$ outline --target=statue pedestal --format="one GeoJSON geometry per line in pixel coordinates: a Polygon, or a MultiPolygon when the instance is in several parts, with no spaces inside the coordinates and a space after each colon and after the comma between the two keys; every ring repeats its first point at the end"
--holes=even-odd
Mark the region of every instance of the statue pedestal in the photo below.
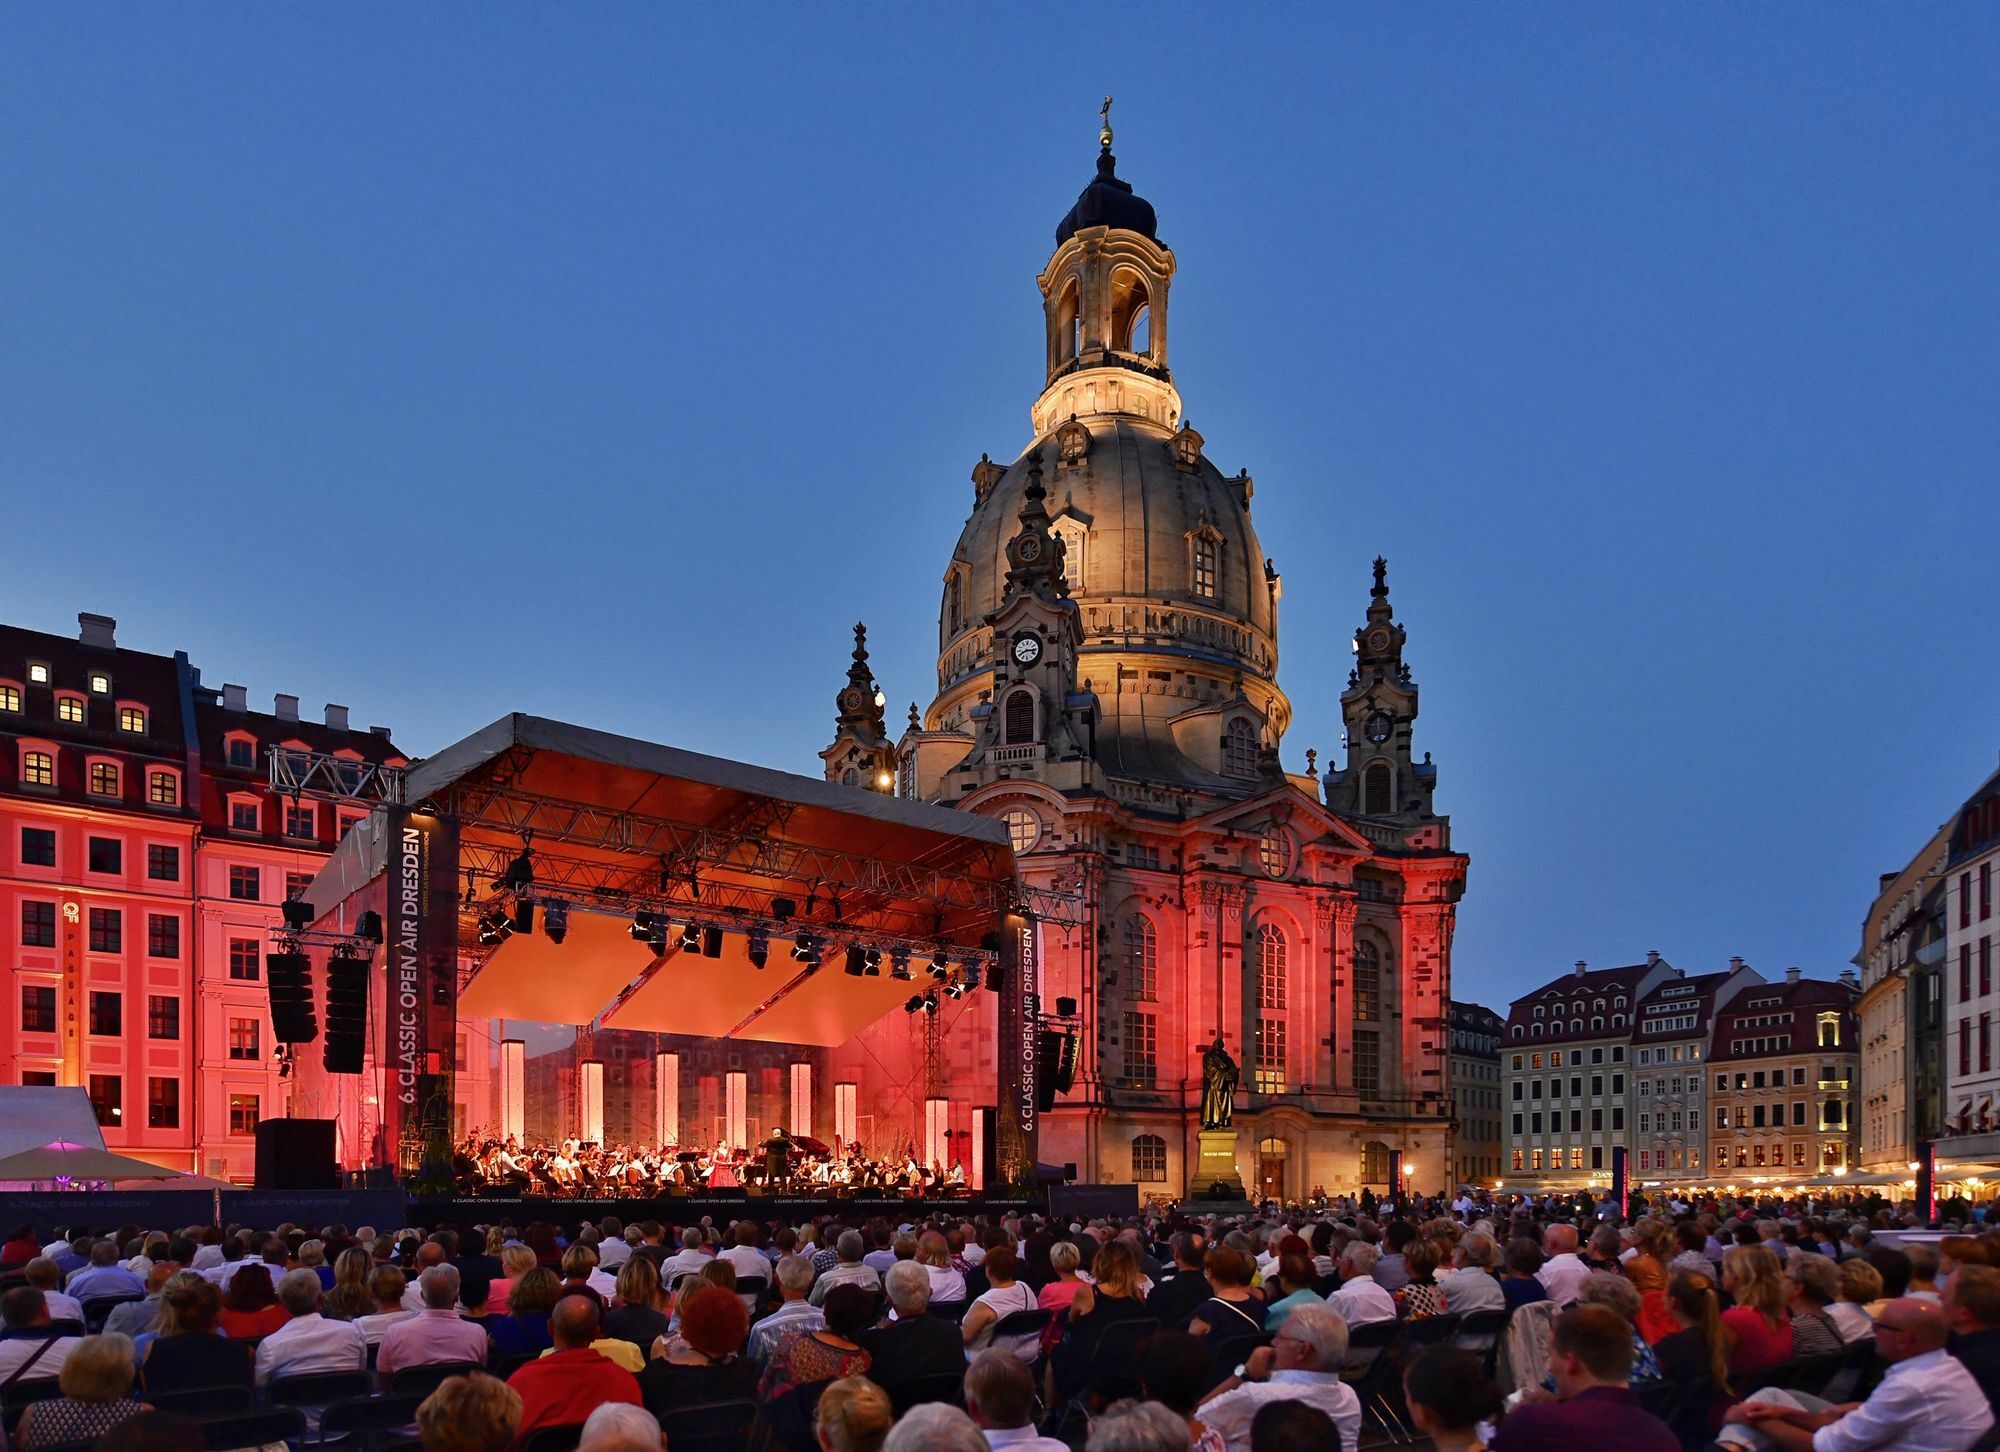
{"type": "Polygon", "coordinates": [[[1237,1169],[1236,1154],[1238,1131],[1232,1128],[1198,1130],[1198,1161],[1189,1182],[1188,1199],[1197,1201],[1223,1198],[1240,1203],[1247,1198],[1237,1169]],[[1226,1197],[1218,1196],[1215,1189],[1220,1184],[1227,1192],[1226,1197]]]}

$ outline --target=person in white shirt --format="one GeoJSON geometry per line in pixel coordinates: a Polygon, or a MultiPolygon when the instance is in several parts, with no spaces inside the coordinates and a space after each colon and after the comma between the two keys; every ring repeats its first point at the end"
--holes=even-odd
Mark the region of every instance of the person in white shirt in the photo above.
{"type": "Polygon", "coordinates": [[[47,1257],[37,1257],[25,1266],[26,1283],[43,1292],[50,1319],[56,1321],[71,1320],[83,1322],[83,1313],[80,1300],[59,1288],[62,1278],[60,1270],[55,1261],[47,1257]]]}
{"type": "Polygon", "coordinates": [[[1982,1389],[1964,1365],[1946,1351],[1947,1325],[1940,1306],[1905,1296],[1885,1305],[1874,1322],[1878,1355],[1888,1364],[1887,1374],[1863,1404],[1844,1408],[1769,1389],[1729,1409],[1718,1441],[1726,1445],[1773,1448],[1780,1452],[1870,1452],[1893,1447],[1898,1452],[1967,1452],[1992,1430],[1995,1416],[1982,1389]]]}
{"type": "Polygon", "coordinates": [[[782,1298],[781,1304],[769,1315],[755,1322],[751,1329],[745,1355],[761,1367],[766,1364],[781,1344],[793,1334],[803,1334],[824,1328],[824,1313],[807,1301],[815,1279],[809,1259],[799,1255],[789,1255],[780,1260],[774,1270],[782,1298]]]}
{"type": "Polygon", "coordinates": [[[369,1287],[377,1306],[377,1311],[353,1318],[352,1324],[361,1332],[367,1345],[376,1345],[389,1328],[418,1314],[401,1305],[406,1289],[405,1279],[400,1269],[384,1264],[371,1271],[369,1287]]]}
{"type": "Polygon", "coordinates": [[[50,1328],[51,1321],[43,1293],[34,1286],[25,1285],[12,1288],[0,1296],[0,1318],[5,1320],[5,1332],[0,1334],[0,1382],[56,1377],[64,1361],[83,1338],[72,1336],[54,1336],[50,1328]]]}
{"type": "Polygon", "coordinates": [[[705,1232],[698,1226],[688,1226],[681,1234],[682,1249],[665,1261],[661,1267],[662,1282],[671,1287],[677,1278],[684,1275],[698,1274],[713,1258],[712,1252],[707,1248],[705,1232]]]}
{"type": "Polygon", "coordinates": [[[1328,1306],[1338,1313],[1347,1327],[1397,1320],[1397,1308],[1393,1296],[1374,1277],[1373,1272],[1380,1255],[1375,1247],[1363,1241],[1351,1241],[1342,1253],[1338,1265],[1343,1283],[1326,1298],[1328,1306]]]}
{"type": "Polygon", "coordinates": [[[632,1242],[638,1238],[636,1232],[631,1232],[631,1240],[627,1239],[627,1233],[615,1218],[607,1217],[600,1225],[602,1237],[595,1247],[599,1254],[599,1263],[601,1268],[614,1276],[632,1254],[632,1242]]]}
{"type": "Polygon", "coordinates": [[[1259,1409],[1276,1400],[1300,1400],[1327,1413],[1339,1433],[1342,1452],[1357,1452],[1363,1414],[1357,1393],[1343,1382],[1338,1371],[1348,1352],[1348,1326],[1332,1308],[1306,1305],[1293,1310],[1270,1345],[1253,1351],[1239,1376],[1231,1374],[1201,1403],[1198,1414],[1203,1424],[1222,1438],[1228,1452],[1251,1452],[1251,1426],[1259,1409]]]}
{"type": "Polygon", "coordinates": [[[277,1296],[293,1319],[261,1340],[255,1354],[255,1382],[261,1386],[273,1378],[303,1374],[367,1369],[367,1351],[363,1334],[352,1322],[329,1321],[319,1313],[323,1293],[316,1273],[302,1269],[286,1273],[278,1283],[277,1296]]]}
{"type": "Polygon", "coordinates": [[[1544,1250],[1549,1258],[1538,1273],[1537,1278],[1552,1301],[1560,1308],[1573,1304],[1579,1299],[1583,1284],[1590,1272],[1577,1253],[1579,1239],[1576,1227],[1566,1224],[1556,1224],[1548,1227],[1544,1235],[1544,1250]]]}
{"type": "Polygon", "coordinates": [[[1034,1423],[1034,1378],[1020,1358],[1005,1349],[989,1348],[974,1356],[964,1376],[963,1387],[966,1413],[981,1430],[990,1449],[1015,1449],[1019,1452],[1068,1452],[1067,1444],[1039,1434],[1034,1423]]]}
{"type": "Polygon", "coordinates": [[[814,1306],[822,1306],[827,1294],[836,1285],[847,1283],[861,1284],[872,1293],[879,1292],[882,1278],[876,1271],[862,1263],[864,1241],[859,1231],[850,1228],[841,1231],[836,1242],[837,1263],[820,1275],[808,1298],[814,1306]]]}
{"type": "Polygon", "coordinates": [[[736,1225],[731,1234],[732,1244],[720,1253],[718,1258],[729,1262],[735,1270],[739,1280],[745,1277],[754,1277],[768,1281],[771,1275],[771,1263],[758,1247],[761,1232],[753,1221],[743,1220],[736,1225]]]}
{"type": "Polygon", "coordinates": [[[1464,1315],[1479,1311],[1505,1309],[1505,1295],[1492,1269],[1498,1258],[1498,1249],[1490,1236],[1475,1231],[1466,1236],[1453,1251],[1452,1268],[1436,1275],[1436,1283],[1445,1296],[1445,1309],[1449,1314],[1464,1315]]]}

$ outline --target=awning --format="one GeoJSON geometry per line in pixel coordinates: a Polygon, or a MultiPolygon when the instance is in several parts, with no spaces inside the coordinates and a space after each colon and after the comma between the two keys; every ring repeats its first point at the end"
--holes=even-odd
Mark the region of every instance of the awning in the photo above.
{"type": "Polygon", "coordinates": [[[94,1181],[107,1180],[170,1180],[179,1178],[182,1172],[70,1141],[60,1140],[0,1158],[0,1182],[76,1180],[94,1181]]]}

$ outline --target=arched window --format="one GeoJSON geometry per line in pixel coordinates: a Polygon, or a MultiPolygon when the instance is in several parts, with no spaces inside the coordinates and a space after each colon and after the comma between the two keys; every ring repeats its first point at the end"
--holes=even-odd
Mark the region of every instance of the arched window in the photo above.
{"type": "Polygon", "coordinates": [[[1282,1094],[1287,1090],[1287,1063],[1288,947],[1281,929],[1266,922],[1258,928],[1258,1012],[1255,1051],[1255,1087],[1260,1093],[1282,1094]]]}
{"type": "Polygon", "coordinates": [[[1011,808],[1002,815],[1002,820],[1008,828],[1011,846],[1016,853],[1028,852],[1036,845],[1041,834],[1041,821],[1037,814],[1029,808],[1011,808]]]}
{"type": "Polygon", "coordinates": [[[1150,307],[1142,304],[1134,313],[1127,336],[1126,347],[1127,351],[1137,354],[1151,355],[1150,324],[1150,307]]]}
{"type": "Polygon", "coordinates": [[[1075,278],[1071,278],[1065,285],[1059,296],[1056,315],[1056,333],[1061,363],[1076,359],[1081,353],[1081,316],[1079,287],[1075,278]]]}
{"type": "Polygon", "coordinates": [[[1257,743],[1254,730],[1248,721],[1239,718],[1230,721],[1225,728],[1223,736],[1223,766],[1225,773],[1238,776],[1255,776],[1257,757],[1257,743]]]}
{"type": "Polygon", "coordinates": [[[1121,351],[1142,353],[1149,352],[1149,334],[1150,298],[1145,280],[1135,269],[1122,267],[1114,272],[1111,282],[1111,336],[1114,347],[1121,351]]]}
{"type": "Polygon", "coordinates": [[[1362,940],[1355,944],[1353,959],[1354,976],[1353,987],[1353,1017],[1360,1021],[1374,1021],[1380,1017],[1381,991],[1381,952],[1373,942],[1362,940]]]}
{"type": "Polygon", "coordinates": [[[1362,811],[1367,814],[1386,815],[1393,812],[1393,770],[1388,762],[1377,760],[1369,764],[1364,771],[1362,811]]]}
{"type": "Polygon", "coordinates": [[[1150,1000],[1157,998],[1157,945],[1155,931],[1146,915],[1136,914],[1126,922],[1124,934],[1127,979],[1133,999],[1150,1000]]]}
{"type": "Polygon", "coordinates": [[[1166,1178],[1166,1143],[1163,1137],[1152,1134],[1139,1134],[1131,1142],[1131,1161],[1133,1181],[1140,1183],[1164,1182],[1166,1178]]]}
{"type": "Polygon", "coordinates": [[[1365,1185],[1387,1187],[1389,1180],[1389,1147],[1381,1142],[1372,1140],[1362,1144],[1360,1178],[1365,1185]]]}
{"type": "Polygon", "coordinates": [[[1035,705],[1032,691],[1018,689],[1007,697],[1004,708],[1004,737],[1006,744],[1028,744],[1035,740],[1035,705]]]}
{"type": "Polygon", "coordinates": [[[963,610],[962,585],[958,576],[954,574],[947,584],[947,603],[946,614],[948,635],[956,635],[963,627],[963,610]]]}
{"type": "Polygon", "coordinates": [[[1193,539],[1191,547],[1192,593],[1199,598],[1213,600],[1218,597],[1219,589],[1218,549],[1215,541],[1209,534],[1200,534],[1193,539]]]}

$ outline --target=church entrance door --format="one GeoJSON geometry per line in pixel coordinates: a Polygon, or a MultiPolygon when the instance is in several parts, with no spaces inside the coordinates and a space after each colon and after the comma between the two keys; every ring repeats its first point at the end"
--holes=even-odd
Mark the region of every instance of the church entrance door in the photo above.
{"type": "Polygon", "coordinates": [[[1286,1170],[1288,1145],[1282,1139],[1268,1138],[1259,1142],[1257,1176],[1259,1198],[1283,1200],[1286,1195],[1286,1170]]]}

